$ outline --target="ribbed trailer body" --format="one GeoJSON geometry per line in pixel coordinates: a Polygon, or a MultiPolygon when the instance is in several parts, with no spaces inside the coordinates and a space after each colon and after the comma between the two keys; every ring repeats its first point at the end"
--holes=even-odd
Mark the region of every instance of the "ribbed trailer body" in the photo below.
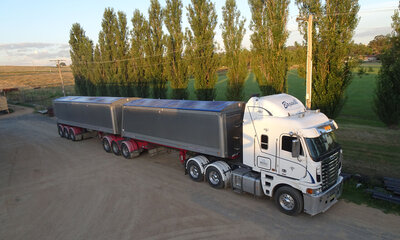
{"type": "Polygon", "coordinates": [[[55,114],[58,120],[58,123],[103,132],[113,134],[121,134],[122,109],[122,105],[132,100],[132,98],[110,97],[94,97],[72,96],[57,98],[53,102],[55,114]]]}
{"type": "Polygon", "coordinates": [[[137,99],[123,105],[122,136],[166,146],[224,158],[233,158],[240,155],[242,146],[242,123],[244,107],[244,103],[240,102],[216,101],[199,101],[177,100],[143,99],[137,99]]]}

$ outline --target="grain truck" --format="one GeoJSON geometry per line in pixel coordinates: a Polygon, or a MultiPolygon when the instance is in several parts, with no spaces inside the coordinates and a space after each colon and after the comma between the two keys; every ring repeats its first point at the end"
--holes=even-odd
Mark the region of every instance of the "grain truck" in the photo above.
{"type": "Polygon", "coordinates": [[[342,190],[343,179],[340,175],[342,164],[342,150],[335,137],[334,132],[339,126],[318,110],[309,110],[296,98],[287,94],[278,94],[264,97],[253,96],[247,102],[223,101],[199,101],[106,97],[90,97],[68,96],[54,100],[54,107],[60,136],[77,141],[85,138],[85,134],[96,132],[101,139],[104,150],[128,158],[138,157],[142,152],[160,146],[179,150],[179,157],[189,178],[197,182],[206,181],[212,188],[231,188],[238,193],[248,193],[257,196],[267,196],[273,198],[279,210],[287,215],[296,215],[303,212],[314,215],[325,211],[337,202],[342,190]]]}

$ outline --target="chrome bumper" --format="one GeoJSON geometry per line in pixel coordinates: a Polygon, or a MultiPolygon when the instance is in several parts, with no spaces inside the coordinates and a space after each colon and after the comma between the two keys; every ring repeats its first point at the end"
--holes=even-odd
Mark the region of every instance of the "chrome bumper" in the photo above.
{"type": "Polygon", "coordinates": [[[339,197],[341,196],[343,187],[343,177],[339,176],[338,180],[335,185],[334,185],[329,189],[322,193],[318,195],[315,195],[303,194],[304,200],[304,211],[312,216],[313,216],[319,213],[324,212],[337,202],[339,197]]]}

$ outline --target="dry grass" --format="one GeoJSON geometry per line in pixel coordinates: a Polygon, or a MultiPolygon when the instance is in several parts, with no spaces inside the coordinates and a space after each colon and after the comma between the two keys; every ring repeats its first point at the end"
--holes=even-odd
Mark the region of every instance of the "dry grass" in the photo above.
{"type": "MultiPolygon", "coordinates": [[[[61,86],[61,81],[59,77],[58,70],[56,67],[34,66],[0,66],[0,89],[9,88],[14,88],[27,89],[41,87],[52,87],[61,86]]],[[[74,81],[70,67],[62,67],[62,74],[64,81],[64,85],[74,85],[74,81]]]]}

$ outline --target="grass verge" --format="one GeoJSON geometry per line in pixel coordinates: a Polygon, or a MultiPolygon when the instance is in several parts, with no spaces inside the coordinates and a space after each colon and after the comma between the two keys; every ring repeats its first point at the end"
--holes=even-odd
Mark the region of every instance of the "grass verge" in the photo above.
{"type": "Polygon", "coordinates": [[[371,189],[375,187],[382,187],[382,185],[367,183],[365,183],[357,187],[358,181],[354,180],[355,179],[350,179],[344,183],[342,198],[346,201],[352,202],[359,205],[363,204],[368,206],[382,210],[385,213],[390,213],[400,215],[400,205],[377,199],[372,198],[370,193],[366,193],[366,189],[370,188],[371,189]]]}

